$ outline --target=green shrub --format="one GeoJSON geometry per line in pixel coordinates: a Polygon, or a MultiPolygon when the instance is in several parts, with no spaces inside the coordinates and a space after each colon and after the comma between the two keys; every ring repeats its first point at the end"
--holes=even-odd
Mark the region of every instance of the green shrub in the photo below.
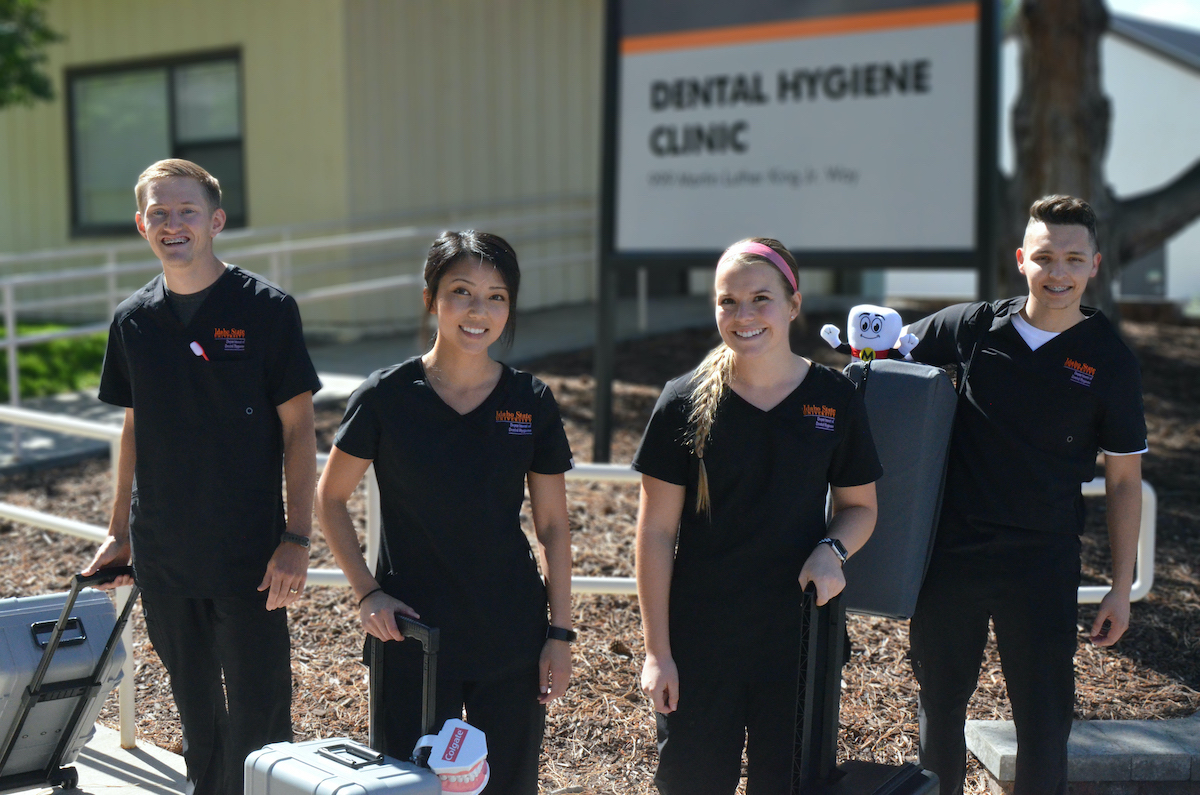
{"type": "MultiPolygon", "coordinates": [[[[55,340],[19,348],[18,355],[20,390],[22,399],[84,389],[98,384],[107,338],[105,332],[79,337],[55,340]]],[[[0,347],[0,401],[8,403],[9,397],[7,351],[0,347]]],[[[22,325],[18,327],[18,337],[60,330],[67,327],[51,325],[22,325]]],[[[0,328],[0,341],[6,336],[0,328]]]]}

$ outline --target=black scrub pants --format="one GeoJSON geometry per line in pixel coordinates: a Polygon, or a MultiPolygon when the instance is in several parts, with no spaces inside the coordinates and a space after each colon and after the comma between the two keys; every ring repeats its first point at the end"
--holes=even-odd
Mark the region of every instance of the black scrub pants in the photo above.
{"type": "Polygon", "coordinates": [[[792,652],[790,671],[785,653],[775,663],[756,666],[755,672],[725,674],[707,665],[676,661],[680,672],[679,698],[676,712],[656,715],[660,759],[654,781],[661,795],[732,795],[740,781],[743,746],[747,757],[747,795],[778,795],[790,792],[793,765],[797,683],[796,658],[792,652]]]}
{"type": "Polygon", "coordinates": [[[966,754],[964,731],[968,701],[976,688],[991,619],[994,627],[1015,725],[1018,747],[1014,795],[1064,795],[1067,790],[1067,744],[1072,724],[1074,701],[1074,654],[1077,644],[1077,590],[1080,580],[1080,543],[1077,535],[942,523],[933,559],[911,621],[911,659],[919,687],[920,764],[939,775],[942,795],[962,795],[966,754]]]}
{"type": "Polygon", "coordinates": [[[142,598],[149,639],[166,667],[182,725],[184,758],[191,795],[241,795],[244,791],[244,761],[247,755],[271,742],[292,741],[290,644],[285,609],[267,611],[265,598],[192,598],[142,591],[142,598]]]}
{"type": "MultiPolygon", "coordinates": [[[[540,683],[538,666],[535,659],[530,666],[514,673],[482,680],[466,680],[437,672],[433,733],[438,733],[446,720],[463,717],[464,707],[467,722],[484,733],[487,745],[490,780],[482,795],[538,795],[538,769],[547,709],[538,702],[540,683]]],[[[410,759],[417,740],[424,734],[421,725],[423,652],[420,644],[414,641],[384,643],[383,701],[386,709],[382,724],[386,754],[402,760],[410,759]]]]}

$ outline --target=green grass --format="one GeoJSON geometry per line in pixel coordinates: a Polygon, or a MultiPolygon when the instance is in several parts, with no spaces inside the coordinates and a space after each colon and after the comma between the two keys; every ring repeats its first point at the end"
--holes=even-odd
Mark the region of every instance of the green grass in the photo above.
{"type": "MultiPolygon", "coordinates": [[[[22,346],[18,352],[18,365],[20,384],[20,394],[23,399],[89,388],[98,385],[106,344],[107,335],[103,332],[86,336],[55,340],[31,346],[22,346]]],[[[7,351],[0,347],[0,402],[9,402],[7,351]]],[[[46,324],[18,324],[18,337],[61,330],[68,326],[46,324]]],[[[0,327],[0,341],[5,338],[4,330],[0,327]]]]}

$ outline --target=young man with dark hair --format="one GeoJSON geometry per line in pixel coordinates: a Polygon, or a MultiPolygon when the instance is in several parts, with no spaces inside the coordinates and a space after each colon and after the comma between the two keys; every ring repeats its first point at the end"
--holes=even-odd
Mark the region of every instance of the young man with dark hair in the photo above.
{"type": "Polygon", "coordinates": [[[936,365],[957,364],[962,382],[954,424],[943,507],[932,559],[911,624],[911,661],[920,686],[919,714],[921,763],[940,777],[942,795],[962,794],[965,769],[964,726],[968,701],[976,687],[990,619],[994,626],[1018,737],[1014,795],[1061,794],[1067,792],[1067,744],[1073,717],[1077,606],[1084,507],[1079,485],[1094,477],[1097,451],[1104,451],[1107,517],[1113,565],[1112,588],[1104,598],[1090,632],[1093,644],[1114,645],[1128,627],[1141,506],[1141,454],[1147,451],[1139,363],[1101,312],[1080,306],[1085,286],[1099,268],[1094,212],[1084,201],[1066,196],[1048,196],[1034,203],[1017,263],[1030,288],[1024,297],[949,307],[908,327],[921,340],[911,354],[915,360],[936,365]]]}
{"type": "MultiPolygon", "coordinates": [[[[131,562],[141,591],[149,639],[167,667],[182,726],[189,790],[197,795],[240,795],[243,790],[244,757],[269,742],[292,740],[290,643],[284,608],[298,598],[306,579],[315,472],[312,394],[321,386],[306,350],[295,300],[259,277],[218,260],[211,244],[226,222],[216,178],[184,159],[152,164],[138,179],[136,226],[162,264],[163,272],[116,308],[99,388],[102,401],[126,407],[109,534],[84,573],[131,562]],[[287,480],[286,515],[280,470],[287,480]]],[[[112,584],[131,584],[124,576],[112,584]]]]}

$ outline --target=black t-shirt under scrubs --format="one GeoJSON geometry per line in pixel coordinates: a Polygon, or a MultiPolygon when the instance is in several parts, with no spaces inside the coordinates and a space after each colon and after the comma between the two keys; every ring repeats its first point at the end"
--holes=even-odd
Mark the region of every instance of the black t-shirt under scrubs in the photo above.
{"type": "Polygon", "coordinates": [[[1012,323],[1027,301],[1024,297],[992,302],[953,305],[908,327],[921,341],[911,353],[915,360],[939,366],[970,363],[965,388],[958,401],[944,493],[943,517],[1037,531],[1077,534],[1083,530],[1084,506],[1079,485],[1093,478],[1098,448],[1117,455],[1145,452],[1147,439],[1138,362],[1102,313],[1083,307],[1085,319],[1032,351],[1012,323]]]}
{"type": "Polygon", "coordinates": [[[677,663],[731,672],[746,665],[759,677],[798,652],[801,593],[797,578],[806,559],[826,532],[825,506],[828,486],[850,487],[874,482],[882,474],[861,396],[847,378],[827,367],[814,363],[799,386],[770,411],[760,410],[729,389],[719,404],[704,455],[711,500],[711,516],[695,511],[699,464],[691,448],[688,418],[693,373],[669,381],[661,394],[634,459],[633,468],[644,474],[686,488],[670,591],[669,620],[672,654],[677,663]]]}
{"type": "Polygon", "coordinates": [[[171,309],[161,273],[117,308],[110,331],[98,397],[106,403],[133,408],[136,449],[135,481],[129,520],[136,581],[146,590],[195,597],[254,596],[286,525],[282,492],[282,427],[275,407],[304,392],[321,388],[305,346],[298,309],[293,299],[261,277],[231,266],[221,275],[185,327],[171,309]]]}
{"type": "Polygon", "coordinates": [[[493,678],[536,663],[545,639],[547,608],[545,589],[519,519],[527,472],[556,475],[572,468],[572,458],[558,408],[549,387],[535,377],[505,366],[491,394],[476,409],[461,415],[440,398],[429,383],[420,358],[375,372],[353,393],[333,444],[345,453],[373,461],[379,484],[387,559],[379,572],[386,591],[419,612],[422,622],[440,628],[439,673],[467,680],[493,678]],[[383,578],[390,562],[392,576],[383,578]]]}

